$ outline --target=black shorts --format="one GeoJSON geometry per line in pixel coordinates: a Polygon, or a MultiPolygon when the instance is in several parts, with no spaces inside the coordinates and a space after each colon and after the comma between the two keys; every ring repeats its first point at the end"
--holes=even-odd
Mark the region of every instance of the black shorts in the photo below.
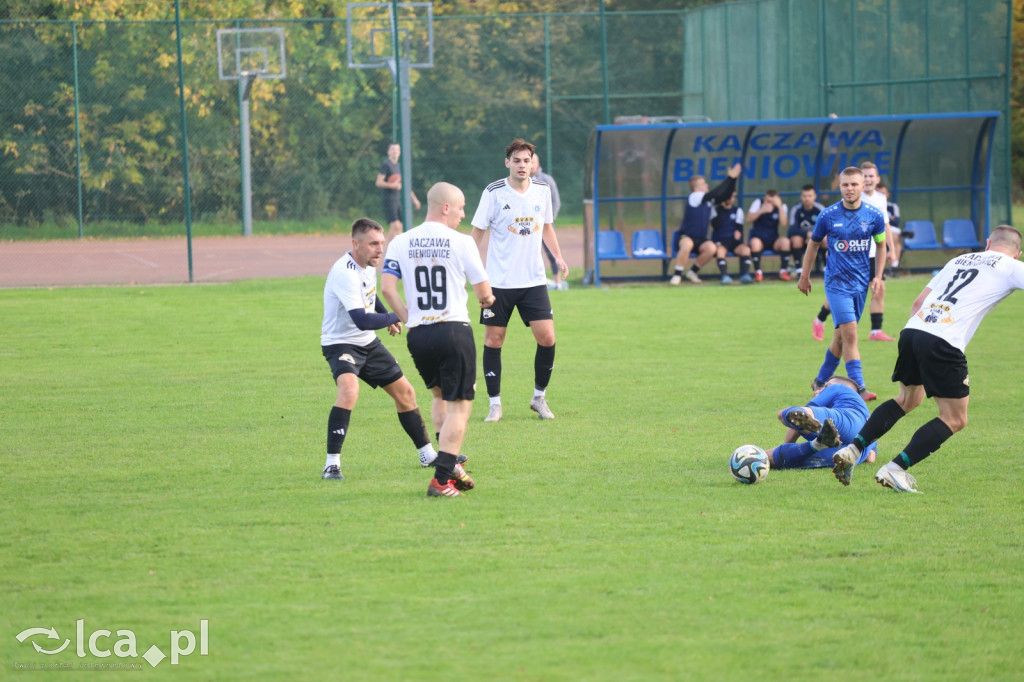
{"type": "Polygon", "coordinates": [[[760,239],[765,250],[772,250],[775,243],[779,238],[778,232],[772,232],[757,230],[751,230],[748,236],[748,244],[755,238],[760,239]]]}
{"type": "Polygon", "coordinates": [[[733,237],[727,237],[716,242],[717,245],[725,247],[729,252],[735,253],[736,248],[743,243],[742,240],[737,239],[733,237]]]}
{"type": "Polygon", "coordinates": [[[385,223],[390,223],[398,221],[402,221],[401,198],[397,191],[393,191],[393,196],[382,196],[382,201],[383,211],[385,218],[385,223]]]}
{"type": "Polygon", "coordinates": [[[520,316],[525,325],[529,326],[532,321],[553,319],[553,312],[551,307],[549,294],[546,285],[539,285],[534,287],[505,289],[496,288],[492,289],[496,301],[488,308],[482,309],[480,322],[487,326],[507,327],[512,315],[513,309],[518,308],[520,316]]]}
{"type": "Polygon", "coordinates": [[[403,377],[403,373],[395,358],[379,339],[374,339],[370,344],[363,346],[348,344],[333,344],[329,346],[322,346],[322,351],[331,369],[335,382],[340,374],[353,373],[373,388],[388,385],[403,377]]]}
{"type": "Polygon", "coordinates": [[[900,334],[898,345],[898,356],[891,380],[909,386],[923,386],[928,397],[959,399],[969,396],[969,385],[968,370],[966,358],[960,350],[937,336],[917,329],[903,329],[900,334]]]}
{"type": "Polygon", "coordinates": [[[436,386],[440,388],[442,398],[447,401],[460,400],[473,400],[475,396],[476,370],[476,348],[473,333],[469,324],[464,322],[443,322],[409,328],[407,335],[407,345],[419,373],[429,390],[436,386]]]}
{"type": "MultiPolygon", "coordinates": [[[[875,278],[876,266],[876,256],[869,257],[869,281],[875,278]]],[[[882,278],[884,282],[886,278],[885,271],[883,270],[882,278]]]]}
{"type": "Polygon", "coordinates": [[[706,236],[701,236],[695,237],[691,235],[683,233],[680,233],[677,240],[676,249],[679,250],[681,243],[684,238],[688,238],[694,243],[691,249],[691,253],[695,253],[698,252],[703,243],[712,241],[706,236]]]}

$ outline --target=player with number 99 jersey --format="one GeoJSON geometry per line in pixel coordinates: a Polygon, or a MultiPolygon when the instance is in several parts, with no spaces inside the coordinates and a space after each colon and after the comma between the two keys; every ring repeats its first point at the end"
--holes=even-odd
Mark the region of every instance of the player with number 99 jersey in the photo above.
{"type": "Polygon", "coordinates": [[[488,278],[474,239],[439,222],[425,222],[419,226],[394,238],[387,249],[383,272],[403,280],[408,308],[407,328],[443,322],[469,322],[466,283],[477,284],[488,278]]]}

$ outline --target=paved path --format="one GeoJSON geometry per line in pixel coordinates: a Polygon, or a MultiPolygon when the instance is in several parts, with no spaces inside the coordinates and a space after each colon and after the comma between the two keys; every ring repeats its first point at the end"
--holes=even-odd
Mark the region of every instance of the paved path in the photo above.
{"type": "MultiPolygon", "coordinates": [[[[164,284],[189,282],[188,246],[185,238],[162,239],[49,241],[45,242],[0,242],[0,288],[125,284],[164,284]]],[[[308,235],[289,236],[192,238],[192,282],[223,282],[253,278],[309,276],[325,276],[335,260],[348,249],[351,243],[347,235],[314,236],[308,235]]],[[[581,228],[560,228],[558,232],[561,248],[569,266],[578,272],[583,265],[583,237],[581,228]]]]}

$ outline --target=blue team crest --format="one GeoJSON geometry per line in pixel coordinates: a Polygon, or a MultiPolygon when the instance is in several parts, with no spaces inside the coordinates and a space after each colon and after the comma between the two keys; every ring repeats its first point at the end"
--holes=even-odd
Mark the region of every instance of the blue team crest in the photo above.
{"type": "Polygon", "coordinates": [[[542,208],[538,205],[535,205],[534,210],[535,212],[539,213],[541,209],[542,208]]]}

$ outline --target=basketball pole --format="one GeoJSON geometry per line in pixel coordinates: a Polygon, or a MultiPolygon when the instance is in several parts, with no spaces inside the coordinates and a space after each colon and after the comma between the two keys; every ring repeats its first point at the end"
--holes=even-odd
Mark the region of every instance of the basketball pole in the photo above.
{"type": "Polygon", "coordinates": [[[240,149],[242,169],[242,206],[243,236],[248,237],[252,236],[252,182],[251,178],[250,121],[250,92],[258,74],[252,74],[244,73],[238,82],[240,106],[240,149]]]}
{"type": "Polygon", "coordinates": [[[411,160],[412,156],[411,133],[411,91],[408,56],[402,54],[399,33],[399,4],[398,0],[392,0],[390,7],[390,23],[393,58],[387,61],[399,93],[399,134],[402,153],[401,158],[403,231],[407,231],[413,227],[412,188],[411,190],[412,179],[411,160]]]}
{"type": "Polygon", "coordinates": [[[179,103],[180,115],[183,176],[183,191],[188,261],[188,281],[193,283],[192,225],[191,192],[189,173],[188,144],[186,110],[184,90],[184,77],[182,51],[182,35],[180,0],[175,0],[175,25],[179,103]]]}

